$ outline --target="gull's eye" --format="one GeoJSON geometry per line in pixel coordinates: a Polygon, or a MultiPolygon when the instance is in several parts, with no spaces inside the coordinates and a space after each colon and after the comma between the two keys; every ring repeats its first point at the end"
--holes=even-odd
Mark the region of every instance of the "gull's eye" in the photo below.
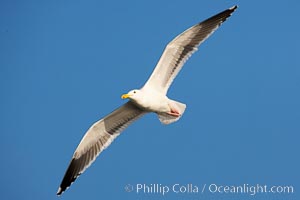
{"type": "Polygon", "coordinates": [[[134,95],[136,92],[137,91],[133,91],[134,95]]]}

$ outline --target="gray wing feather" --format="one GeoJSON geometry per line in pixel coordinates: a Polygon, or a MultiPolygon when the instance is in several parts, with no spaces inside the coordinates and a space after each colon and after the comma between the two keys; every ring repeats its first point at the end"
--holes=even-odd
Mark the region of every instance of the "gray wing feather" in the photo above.
{"type": "Polygon", "coordinates": [[[199,45],[207,39],[233,12],[238,6],[234,6],[188,29],[171,41],[166,47],[157,65],[149,79],[146,83],[144,87],[150,87],[155,89],[165,94],[167,93],[168,89],[176,76],[181,69],[184,64],[193,53],[197,50],[199,45]]]}
{"type": "Polygon", "coordinates": [[[57,195],[59,195],[63,192],[75,181],[77,177],[85,171],[85,169],[89,167],[100,153],[107,147],[111,144],[111,143],[125,128],[144,114],[147,113],[140,109],[130,102],[127,103],[120,107],[104,118],[93,124],[86,133],[75,151],[58,190],[57,195]]]}

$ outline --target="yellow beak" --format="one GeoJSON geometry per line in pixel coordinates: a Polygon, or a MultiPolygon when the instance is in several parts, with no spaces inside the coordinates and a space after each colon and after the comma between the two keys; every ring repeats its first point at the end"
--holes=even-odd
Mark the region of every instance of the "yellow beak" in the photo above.
{"type": "Polygon", "coordinates": [[[129,98],[131,96],[128,94],[124,94],[120,97],[123,99],[129,98]]]}

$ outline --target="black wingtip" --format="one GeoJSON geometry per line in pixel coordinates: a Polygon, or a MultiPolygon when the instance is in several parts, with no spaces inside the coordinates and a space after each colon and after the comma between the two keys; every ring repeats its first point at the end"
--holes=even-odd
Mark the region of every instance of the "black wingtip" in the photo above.
{"type": "Polygon", "coordinates": [[[63,191],[61,187],[60,186],[56,194],[58,196],[60,196],[63,192],[63,191]]]}
{"type": "Polygon", "coordinates": [[[234,5],[236,6],[231,6],[233,7],[229,8],[229,10],[233,10],[233,11],[238,8],[238,5],[234,5]]]}

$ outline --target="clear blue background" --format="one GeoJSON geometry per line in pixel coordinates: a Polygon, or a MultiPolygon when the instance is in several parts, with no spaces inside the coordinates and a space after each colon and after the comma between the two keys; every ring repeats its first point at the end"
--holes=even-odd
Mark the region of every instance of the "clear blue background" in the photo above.
{"type": "Polygon", "coordinates": [[[249,184],[290,185],[294,186],[294,194],[259,194],[255,196],[244,194],[229,195],[211,194],[167,194],[163,199],[299,199],[300,179],[299,148],[300,118],[300,33],[299,18],[300,2],[296,0],[284,1],[200,1],[196,0],[148,1],[57,1],[24,1],[2,0],[0,4],[0,133],[1,163],[0,198],[4,200],[24,200],[57,199],[56,192],[75,148],[90,125],[125,102],[119,98],[121,94],[131,89],[142,86],[149,76],[167,43],[188,27],[238,3],[239,9],[200,48],[186,64],[169,91],[169,97],[187,103],[187,110],[179,122],[167,126],[161,125],[154,113],[146,116],[132,125],[118,137],[108,149],[104,151],[92,166],[59,199],[161,199],[162,195],[127,193],[124,189],[125,184],[154,183],[167,185],[192,183],[199,186],[213,183],[227,185],[249,184]]]}

